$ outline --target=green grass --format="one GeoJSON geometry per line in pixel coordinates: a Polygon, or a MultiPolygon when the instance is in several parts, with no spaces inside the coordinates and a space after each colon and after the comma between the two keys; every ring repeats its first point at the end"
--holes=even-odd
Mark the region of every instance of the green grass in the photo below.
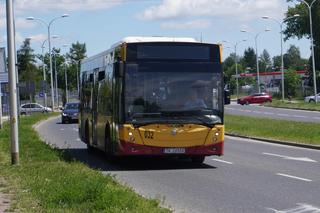
{"type": "Polygon", "coordinates": [[[300,109],[313,110],[320,111],[320,103],[305,103],[304,101],[300,100],[294,100],[290,102],[291,101],[285,100],[283,103],[282,100],[277,100],[273,99],[272,103],[266,103],[265,106],[269,106],[283,108],[300,109]]]}
{"type": "Polygon", "coordinates": [[[170,212],[166,209],[160,208],[158,200],[148,200],[137,194],[131,189],[121,185],[116,182],[113,177],[103,175],[98,171],[89,168],[84,164],[71,159],[67,154],[51,148],[40,140],[36,132],[32,129],[32,125],[41,120],[48,118],[51,115],[37,114],[31,116],[23,117],[19,125],[20,147],[20,166],[10,166],[9,131],[9,127],[7,123],[0,132],[0,176],[2,176],[10,187],[6,189],[14,193],[14,199],[11,209],[20,212],[138,212],[170,212]]]}
{"type": "Polygon", "coordinates": [[[263,118],[255,118],[243,116],[237,116],[233,115],[225,114],[225,121],[226,133],[230,133],[245,136],[251,136],[272,139],[295,142],[316,145],[320,145],[320,124],[299,122],[279,120],[275,120],[263,118]]]}

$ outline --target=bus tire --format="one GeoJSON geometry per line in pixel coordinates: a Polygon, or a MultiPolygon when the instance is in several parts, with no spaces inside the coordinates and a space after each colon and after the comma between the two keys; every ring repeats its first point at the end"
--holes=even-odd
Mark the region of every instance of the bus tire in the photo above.
{"type": "Polygon", "coordinates": [[[110,126],[108,123],[105,128],[105,153],[107,160],[111,162],[115,160],[114,159],[113,153],[111,140],[110,133],[110,126]]]}
{"type": "Polygon", "coordinates": [[[202,164],[204,162],[205,158],[205,156],[192,156],[191,158],[192,162],[198,164],[202,164]]]}
{"type": "Polygon", "coordinates": [[[85,125],[85,133],[84,137],[85,141],[84,141],[87,145],[87,152],[90,154],[94,153],[95,150],[93,146],[90,145],[89,133],[89,129],[88,120],[85,125]]]}

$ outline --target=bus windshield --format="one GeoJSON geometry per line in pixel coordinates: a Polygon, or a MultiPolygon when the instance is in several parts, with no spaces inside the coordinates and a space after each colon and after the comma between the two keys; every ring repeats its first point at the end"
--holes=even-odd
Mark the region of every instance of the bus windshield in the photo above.
{"type": "Polygon", "coordinates": [[[139,62],[137,63],[127,63],[125,69],[125,85],[124,106],[126,122],[133,123],[141,123],[145,124],[152,123],[178,123],[196,123],[210,125],[222,122],[223,109],[222,100],[222,93],[221,89],[222,77],[218,70],[214,72],[217,68],[215,63],[175,62],[176,63],[139,62]]]}

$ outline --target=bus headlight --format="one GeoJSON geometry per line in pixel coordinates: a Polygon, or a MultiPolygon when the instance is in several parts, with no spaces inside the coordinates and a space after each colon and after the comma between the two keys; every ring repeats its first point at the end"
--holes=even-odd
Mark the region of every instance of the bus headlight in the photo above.
{"type": "Polygon", "coordinates": [[[213,135],[213,139],[212,137],[213,141],[213,143],[216,143],[218,140],[220,133],[219,132],[215,132],[213,135]]]}
{"type": "Polygon", "coordinates": [[[131,142],[135,142],[135,139],[132,132],[130,132],[128,133],[129,137],[129,141],[131,142]]]}

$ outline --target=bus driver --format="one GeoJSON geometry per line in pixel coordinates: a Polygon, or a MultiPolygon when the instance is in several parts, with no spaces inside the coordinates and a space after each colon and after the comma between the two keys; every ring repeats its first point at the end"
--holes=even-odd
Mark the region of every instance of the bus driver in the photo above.
{"type": "Polygon", "coordinates": [[[191,90],[191,92],[189,100],[184,104],[184,108],[189,109],[203,109],[207,108],[207,106],[202,98],[199,98],[198,91],[196,90],[191,90]]]}

